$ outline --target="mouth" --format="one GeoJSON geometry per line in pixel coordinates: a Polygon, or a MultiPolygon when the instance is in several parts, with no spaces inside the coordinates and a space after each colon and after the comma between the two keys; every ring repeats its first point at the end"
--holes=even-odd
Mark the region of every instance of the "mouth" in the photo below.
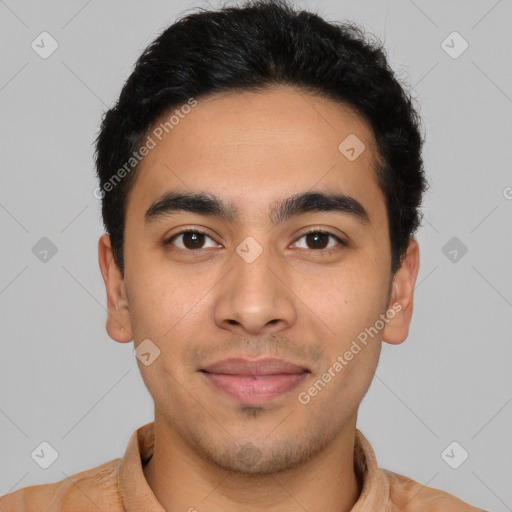
{"type": "Polygon", "coordinates": [[[257,360],[251,360],[239,358],[233,358],[217,362],[200,370],[209,384],[222,393],[246,405],[259,405],[272,400],[295,388],[311,373],[308,368],[275,358],[268,358],[257,360]]]}

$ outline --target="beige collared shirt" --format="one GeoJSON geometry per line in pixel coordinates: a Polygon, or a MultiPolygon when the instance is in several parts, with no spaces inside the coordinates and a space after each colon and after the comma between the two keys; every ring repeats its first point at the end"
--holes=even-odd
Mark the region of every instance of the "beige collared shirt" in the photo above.
{"type": "MultiPolygon", "coordinates": [[[[99,510],[106,512],[166,512],[155,497],[144,476],[143,467],[153,454],[154,438],[154,423],[151,422],[137,429],[132,435],[123,457],[71,476],[56,483],[31,486],[15,491],[0,498],[0,512],[81,512],[99,510]]],[[[442,491],[426,487],[416,481],[383,469],[379,469],[375,456],[370,444],[360,431],[356,429],[354,458],[356,471],[363,483],[361,495],[351,512],[477,512],[481,511],[442,491]]]]}

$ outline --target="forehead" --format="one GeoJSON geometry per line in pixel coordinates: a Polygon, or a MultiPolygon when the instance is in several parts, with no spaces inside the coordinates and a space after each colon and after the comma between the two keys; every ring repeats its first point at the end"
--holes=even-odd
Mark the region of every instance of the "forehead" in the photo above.
{"type": "MultiPolygon", "coordinates": [[[[162,127],[176,109],[160,118],[149,133],[156,143],[140,163],[131,194],[137,197],[136,204],[147,205],[167,190],[178,188],[189,191],[209,191],[239,205],[243,214],[244,206],[266,207],[271,200],[313,189],[338,191],[358,198],[362,203],[384,202],[375,174],[377,151],[371,127],[364,118],[342,104],[287,87],[277,87],[264,92],[235,92],[215,94],[198,100],[196,106],[175,117],[171,129],[169,123],[159,139],[154,136],[155,128],[162,127]]],[[[370,203],[366,209],[373,210],[370,203]]]]}

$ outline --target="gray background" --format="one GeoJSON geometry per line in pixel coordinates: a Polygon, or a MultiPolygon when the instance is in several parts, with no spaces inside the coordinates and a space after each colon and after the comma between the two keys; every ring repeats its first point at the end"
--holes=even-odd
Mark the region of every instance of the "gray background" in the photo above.
{"type": "MultiPolygon", "coordinates": [[[[0,495],[25,486],[56,481],[122,455],[132,431],[153,419],[152,401],[138,372],[132,344],[121,345],[110,340],[105,331],[105,293],[97,262],[97,240],[102,232],[99,201],[94,198],[93,142],[103,110],[112,105],[140,52],[160,31],[185,10],[209,4],[196,1],[80,1],[54,2],[0,0],[0,103],[2,163],[0,197],[0,310],[1,314],[0,393],[0,495]],[[31,453],[44,440],[60,453],[56,462],[45,471],[32,460],[31,453]],[[60,46],[48,59],[42,59],[30,46],[42,31],[48,31],[60,46]],[[44,236],[56,245],[58,252],[43,263],[31,249],[44,236]]],[[[332,20],[353,19],[384,40],[393,69],[414,88],[428,138],[423,157],[432,187],[425,199],[425,219],[418,235],[421,259],[410,338],[401,346],[385,345],[376,377],[360,409],[359,425],[374,447],[381,466],[454,494],[471,504],[496,511],[512,510],[512,443],[511,328],[512,286],[511,188],[512,76],[510,65],[512,6],[510,1],[411,1],[366,2],[296,1],[332,20]],[[450,468],[440,454],[454,440],[470,454],[458,469],[450,468]],[[450,57],[440,44],[455,30],[470,44],[459,58],[450,57]]],[[[453,51],[460,49],[461,40],[447,40],[453,51]]],[[[461,453],[459,448],[450,454],[455,461],[461,453]]]]}

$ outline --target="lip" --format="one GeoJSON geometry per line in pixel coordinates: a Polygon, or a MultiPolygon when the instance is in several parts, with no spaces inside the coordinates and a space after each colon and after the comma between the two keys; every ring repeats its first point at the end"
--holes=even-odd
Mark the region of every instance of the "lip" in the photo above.
{"type": "Polygon", "coordinates": [[[225,394],[238,401],[248,405],[258,405],[272,400],[296,387],[310,372],[308,368],[283,360],[272,358],[267,358],[256,360],[252,360],[240,358],[232,358],[216,362],[200,370],[210,384],[225,394]]]}

